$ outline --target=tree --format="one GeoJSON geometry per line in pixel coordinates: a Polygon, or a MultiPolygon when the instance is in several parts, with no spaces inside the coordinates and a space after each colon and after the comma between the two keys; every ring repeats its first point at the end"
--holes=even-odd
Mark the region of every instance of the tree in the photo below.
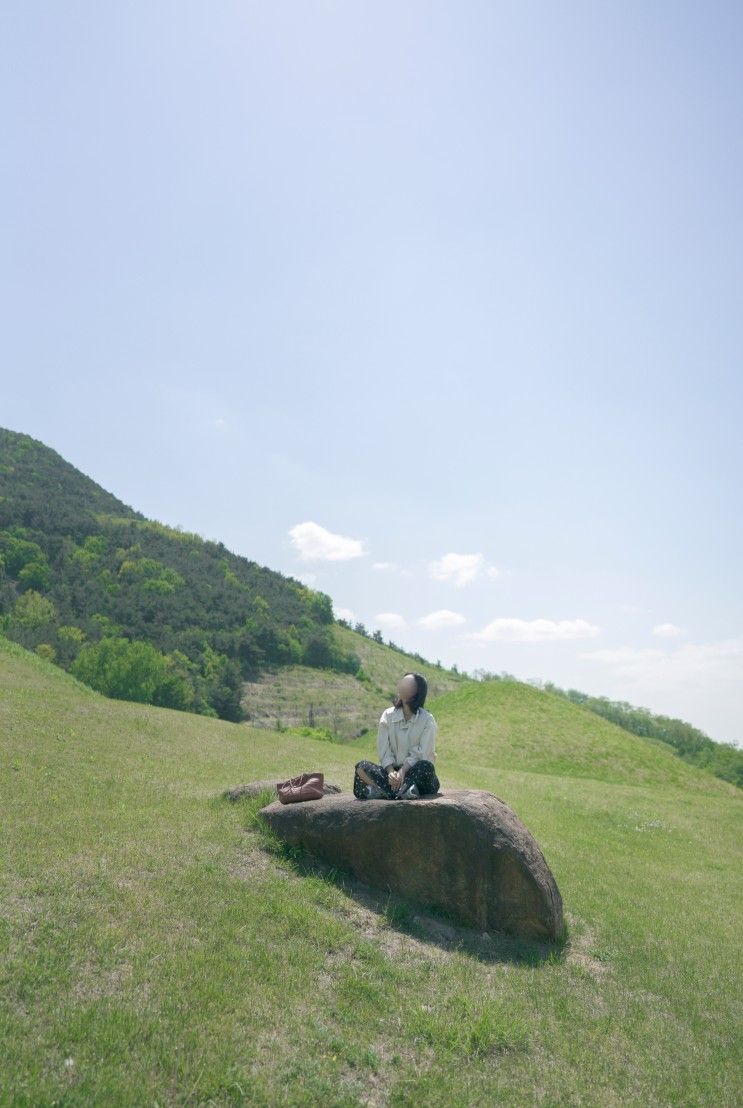
{"type": "Polygon", "coordinates": [[[318,622],[322,624],[329,624],[334,622],[332,600],[330,596],[320,591],[313,591],[310,603],[310,612],[313,618],[318,622]]]}
{"type": "Polygon", "coordinates": [[[243,681],[238,663],[224,654],[214,650],[208,643],[204,643],[201,661],[201,674],[198,683],[201,698],[214,710],[220,718],[234,722],[242,722],[246,717],[242,707],[243,681]]]}
{"type": "Polygon", "coordinates": [[[57,614],[53,603],[34,589],[29,589],[19,597],[11,614],[11,622],[23,628],[32,629],[38,628],[54,621],[57,614]]]}
{"type": "Polygon", "coordinates": [[[194,695],[187,681],[168,658],[157,650],[149,643],[109,637],[83,646],[70,668],[72,673],[86,684],[113,698],[184,709],[190,705],[194,695]]]}
{"type": "Polygon", "coordinates": [[[18,575],[18,579],[19,585],[22,591],[26,591],[30,589],[47,591],[50,581],[50,568],[46,560],[35,560],[28,563],[23,567],[18,575]]]}
{"type": "Polygon", "coordinates": [[[24,567],[31,562],[46,563],[46,557],[38,544],[13,535],[9,532],[1,532],[0,537],[0,549],[2,549],[6,570],[9,576],[17,578],[24,567]]]}
{"type": "Polygon", "coordinates": [[[74,660],[85,640],[85,633],[78,627],[74,625],[64,625],[57,628],[57,636],[58,648],[57,653],[60,664],[67,667],[74,660]]]}

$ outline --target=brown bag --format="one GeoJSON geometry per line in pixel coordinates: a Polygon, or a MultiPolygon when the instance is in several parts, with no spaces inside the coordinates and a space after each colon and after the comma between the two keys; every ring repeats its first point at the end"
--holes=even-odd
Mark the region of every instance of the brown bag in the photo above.
{"type": "Polygon", "coordinates": [[[306,772],[282,782],[276,784],[279,801],[284,804],[322,798],[324,794],[323,787],[325,775],[321,772],[306,772]]]}

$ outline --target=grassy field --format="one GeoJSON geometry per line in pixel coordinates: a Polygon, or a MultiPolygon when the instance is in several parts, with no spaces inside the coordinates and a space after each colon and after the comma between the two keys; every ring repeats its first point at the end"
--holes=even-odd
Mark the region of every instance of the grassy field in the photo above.
{"type": "Polygon", "coordinates": [[[354,760],[374,754],[374,732],[348,745],[333,745],[148,706],[110,701],[76,683],[68,674],[0,639],[0,800],[2,807],[0,922],[0,1105],[484,1105],[736,1105],[741,1103],[741,795],[733,787],[677,760],[662,744],[646,743],[573,706],[514,681],[464,686],[428,703],[440,723],[437,767],[444,787],[482,787],[505,799],[536,835],[563,895],[569,942],[561,948],[472,935],[283,850],[255,825],[259,799],[230,803],[221,793],[235,784],[317,768],[350,791],[354,760]]]}

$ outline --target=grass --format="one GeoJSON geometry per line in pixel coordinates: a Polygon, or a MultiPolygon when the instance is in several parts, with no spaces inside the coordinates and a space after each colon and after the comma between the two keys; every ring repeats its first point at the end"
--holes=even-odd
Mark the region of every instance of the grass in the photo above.
{"type": "Polygon", "coordinates": [[[0,1105],[414,1105],[735,1105],[741,1103],[741,805],[739,791],[661,750],[583,712],[516,682],[479,687],[491,699],[446,706],[465,686],[430,703],[440,725],[437,770],[444,786],[486,788],[507,801],[535,834],[562,892],[570,940],[560,949],[472,935],[355,883],[268,839],[255,814],[270,794],[230,803],[222,791],[244,781],[280,778],[315,767],[350,791],[354,760],[374,754],[374,734],[344,746],[101,697],[56,667],[0,639],[0,1105]]]}

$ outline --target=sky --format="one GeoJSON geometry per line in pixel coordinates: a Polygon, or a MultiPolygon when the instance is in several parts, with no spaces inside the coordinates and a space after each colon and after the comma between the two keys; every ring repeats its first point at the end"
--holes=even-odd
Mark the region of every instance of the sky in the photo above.
{"type": "Polygon", "coordinates": [[[201,535],[331,595],[335,612],[435,662],[554,683],[685,719],[719,741],[743,742],[742,438],[743,8],[739,3],[589,3],[378,0],[45,2],[6,0],[0,13],[0,425],[41,440],[126,503],[154,519],[201,535]]]}

